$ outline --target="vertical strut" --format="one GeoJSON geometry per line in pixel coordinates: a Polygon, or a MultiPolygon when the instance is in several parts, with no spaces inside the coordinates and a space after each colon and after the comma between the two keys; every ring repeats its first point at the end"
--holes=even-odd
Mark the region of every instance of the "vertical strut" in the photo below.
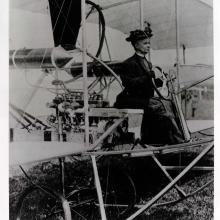
{"type": "Polygon", "coordinates": [[[93,155],[91,156],[92,160],[93,170],[94,172],[95,182],[98,198],[100,207],[101,217],[102,220],[106,220],[106,216],[105,212],[103,199],[102,195],[102,191],[100,182],[98,172],[95,156],[93,155]]]}
{"type": "Polygon", "coordinates": [[[178,90],[177,88],[178,92],[180,87],[179,70],[179,64],[180,66],[179,57],[179,0],[175,0],[175,19],[176,35],[176,62],[177,76],[177,80],[178,86],[177,84],[178,90]]]}
{"type": "Polygon", "coordinates": [[[139,4],[140,16],[140,29],[143,30],[144,30],[144,16],[143,7],[144,3],[143,0],[139,0],[139,4]]]}
{"type": "Polygon", "coordinates": [[[82,0],[81,3],[81,8],[82,26],[82,51],[83,69],[83,83],[84,99],[84,103],[85,121],[85,145],[87,149],[89,146],[89,127],[88,110],[88,94],[87,77],[87,53],[86,55],[87,47],[86,31],[86,27],[85,10],[85,0],[82,0]]]}
{"type": "Polygon", "coordinates": [[[61,183],[60,181],[61,185],[62,194],[65,198],[65,186],[64,188],[65,184],[65,172],[64,168],[65,166],[64,162],[65,158],[59,158],[60,173],[60,175],[61,181],[60,179],[61,183]]]}

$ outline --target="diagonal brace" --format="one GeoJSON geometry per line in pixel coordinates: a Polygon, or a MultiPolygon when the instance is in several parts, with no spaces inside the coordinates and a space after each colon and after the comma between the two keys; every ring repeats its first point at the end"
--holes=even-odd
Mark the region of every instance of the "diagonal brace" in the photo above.
{"type": "MultiPolygon", "coordinates": [[[[153,159],[163,172],[167,178],[171,181],[173,181],[173,179],[167,171],[156,157],[157,156],[153,155],[152,156],[153,159]]],[[[186,193],[176,184],[174,186],[178,192],[181,197],[182,198],[186,197],[186,193]]]]}
{"type": "Polygon", "coordinates": [[[94,150],[97,146],[99,144],[110,134],[112,134],[110,133],[114,131],[114,129],[115,129],[121,124],[123,120],[126,120],[124,119],[128,116],[126,114],[125,117],[121,118],[116,120],[114,124],[109,127],[99,138],[99,139],[95,141],[92,145],[90,150],[94,150]]]}
{"type": "Polygon", "coordinates": [[[140,214],[148,209],[155,203],[167,192],[176,184],[179,180],[193,168],[197,162],[203,158],[214,146],[214,142],[212,142],[194,159],[179,175],[163,189],[153,198],[145,205],[140,209],[128,218],[127,219],[127,220],[131,220],[138,216],[140,214]]]}

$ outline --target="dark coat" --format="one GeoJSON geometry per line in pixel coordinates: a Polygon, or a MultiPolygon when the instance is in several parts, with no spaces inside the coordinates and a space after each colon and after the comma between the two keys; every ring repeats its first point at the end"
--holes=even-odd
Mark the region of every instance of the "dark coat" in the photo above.
{"type": "MultiPolygon", "coordinates": [[[[152,81],[152,77],[155,77],[152,68],[152,64],[136,54],[124,61],[122,67],[122,73],[120,73],[120,77],[122,81],[123,86],[125,87],[123,91],[117,96],[115,106],[117,108],[144,109],[144,113],[142,122],[141,127],[141,138],[143,143],[152,144],[171,144],[178,143],[182,142],[182,135],[178,128],[176,122],[172,113],[172,103],[168,101],[163,101],[158,99],[152,98],[154,95],[154,87],[152,81]],[[169,110],[166,109],[169,107],[169,110]]],[[[161,79],[155,79],[156,86],[162,86],[163,83],[161,79]]]]}
{"type": "MultiPolygon", "coordinates": [[[[122,72],[120,73],[120,77],[122,81],[122,84],[125,88],[121,94],[119,94],[116,100],[115,107],[122,108],[140,108],[145,109],[147,106],[150,98],[153,97],[154,93],[154,89],[152,81],[152,77],[154,76],[153,72],[151,71],[152,67],[152,64],[145,59],[145,62],[148,64],[146,65],[145,66],[144,59],[136,54],[134,54],[134,55],[123,62],[122,67],[122,72]]],[[[158,79],[156,79],[156,85],[158,86],[162,86],[162,80],[158,79]]]]}

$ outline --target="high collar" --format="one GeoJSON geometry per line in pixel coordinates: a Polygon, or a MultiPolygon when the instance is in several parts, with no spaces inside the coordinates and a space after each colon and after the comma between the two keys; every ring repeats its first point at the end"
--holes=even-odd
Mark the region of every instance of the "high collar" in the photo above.
{"type": "Polygon", "coordinates": [[[136,50],[135,54],[139,57],[144,58],[146,58],[145,55],[144,55],[140,53],[139,54],[136,50]]]}
{"type": "Polygon", "coordinates": [[[147,60],[145,56],[139,56],[136,52],[133,56],[134,58],[140,65],[145,71],[149,71],[151,69],[151,65],[148,60],[147,60]]]}

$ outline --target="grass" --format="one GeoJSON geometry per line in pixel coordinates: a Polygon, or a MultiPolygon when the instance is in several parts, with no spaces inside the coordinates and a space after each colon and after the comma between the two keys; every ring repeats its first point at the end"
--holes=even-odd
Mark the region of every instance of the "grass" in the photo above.
{"type": "MultiPolygon", "coordinates": [[[[212,100],[203,99],[198,101],[198,105],[195,112],[195,116],[193,118],[192,115],[191,102],[188,102],[187,105],[187,112],[186,119],[203,120],[213,120],[214,118],[214,101],[212,100]]],[[[184,115],[185,115],[185,104],[183,101],[182,106],[182,107],[184,115]]]]}
{"type": "MultiPolygon", "coordinates": [[[[152,208],[135,219],[144,220],[186,220],[190,219],[207,220],[213,218],[213,186],[212,184],[201,192],[192,197],[191,197],[186,200],[175,205],[162,207],[152,208]]],[[[168,184],[167,180],[158,168],[152,162],[151,158],[126,159],[122,159],[119,157],[110,158],[112,164],[121,169],[125,169],[133,179],[139,196],[139,203],[144,203],[168,184]]],[[[58,176],[59,168],[57,161],[50,162],[39,164],[29,169],[28,173],[34,183],[40,183],[44,185],[49,185],[50,187],[59,191],[59,180],[58,176]]],[[[81,162],[72,162],[70,159],[66,164],[66,184],[71,185],[74,190],[81,185],[85,186],[92,174],[92,169],[91,164],[85,161],[81,162]]],[[[213,177],[213,172],[195,172],[191,171],[186,177],[182,179],[180,184],[182,189],[187,193],[189,193],[203,185],[213,177]]],[[[15,208],[18,198],[23,190],[30,184],[23,175],[19,175],[10,178],[10,220],[14,220],[15,208]]],[[[179,197],[175,189],[171,189],[159,202],[168,201],[179,197]]],[[[178,162],[177,155],[169,155],[158,159],[165,165],[168,160],[170,164],[178,162]]],[[[212,165],[213,161],[212,159],[213,153],[211,153],[202,161],[200,165],[212,165]]],[[[182,154],[182,161],[190,161],[195,157],[195,153],[187,153],[182,154]]],[[[177,172],[171,172],[173,179],[177,174],[177,172]]],[[[106,160],[104,160],[100,163],[105,167],[106,160]]]]}
{"type": "MultiPolygon", "coordinates": [[[[175,205],[171,205],[158,208],[153,208],[148,212],[143,214],[142,219],[151,220],[180,220],[178,219],[185,220],[208,220],[213,218],[213,186],[212,184],[199,193],[175,205]]],[[[207,182],[213,177],[213,173],[208,173],[210,174],[205,174],[199,177],[195,177],[194,179],[187,182],[183,184],[181,188],[185,191],[189,193],[205,184],[207,182]]],[[[177,192],[173,188],[169,193],[165,195],[162,201],[172,200],[173,198],[177,197],[177,192]]],[[[141,216],[140,219],[141,220],[141,216]]]]}

